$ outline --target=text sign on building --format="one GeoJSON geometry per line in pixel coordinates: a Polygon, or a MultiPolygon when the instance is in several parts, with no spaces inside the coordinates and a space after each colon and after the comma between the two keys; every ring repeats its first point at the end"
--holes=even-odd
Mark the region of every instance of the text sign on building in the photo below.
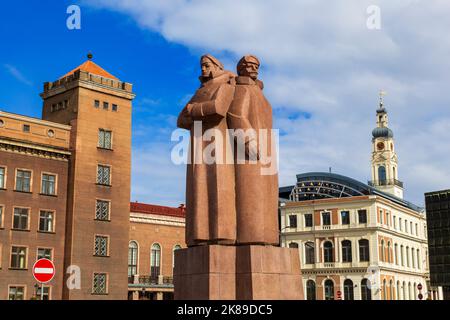
{"type": "Polygon", "coordinates": [[[32,273],[37,282],[44,283],[50,282],[53,278],[55,274],[55,267],[52,261],[51,261],[47,259],[38,259],[33,266],[32,273]]]}

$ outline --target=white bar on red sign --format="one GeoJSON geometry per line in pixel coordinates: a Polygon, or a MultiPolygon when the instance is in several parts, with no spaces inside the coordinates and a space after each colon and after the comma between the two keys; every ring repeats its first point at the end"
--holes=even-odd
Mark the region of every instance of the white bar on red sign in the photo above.
{"type": "Polygon", "coordinates": [[[54,270],[53,268],[36,268],[34,269],[35,273],[40,274],[51,274],[55,271],[54,270]]]}

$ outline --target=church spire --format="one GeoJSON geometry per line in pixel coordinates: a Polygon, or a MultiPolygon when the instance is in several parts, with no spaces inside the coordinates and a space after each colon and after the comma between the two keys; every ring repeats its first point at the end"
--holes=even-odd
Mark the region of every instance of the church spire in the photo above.
{"type": "Polygon", "coordinates": [[[384,104],[384,95],[386,95],[385,91],[380,91],[379,98],[379,106],[376,111],[376,127],[372,132],[372,143],[373,147],[371,164],[372,162],[372,180],[369,184],[381,190],[403,199],[403,183],[398,180],[398,162],[397,155],[394,148],[394,135],[392,130],[388,126],[388,114],[384,104]]]}

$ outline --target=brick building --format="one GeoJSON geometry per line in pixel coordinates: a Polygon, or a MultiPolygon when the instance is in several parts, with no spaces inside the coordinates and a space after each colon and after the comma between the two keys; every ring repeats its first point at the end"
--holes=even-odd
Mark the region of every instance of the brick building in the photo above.
{"type": "Polygon", "coordinates": [[[185,242],[185,210],[183,206],[175,208],[139,203],[134,202],[130,206],[130,239],[129,248],[128,271],[129,286],[128,291],[130,300],[144,299],[149,300],[168,300],[173,299],[173,279],[174,253],[175,250],[186,247],[185,242]]]}
{"type": "Polygon", "coordinates": [[[57,270],[56,277],[44,290],[45,297],[52,299],[127,299],[127,253],[129,242],[129,224],[131,152],[131,104],[134,97],[131,84],[121,81],[94,63],[91,58],[58,80],[44,83],[42,120],[0,111],[0,299],[29,299],[36,295],[35,282],[31,273],[32,264],[39,257],[51,258],[55,263],[57,270]],[[70,266],[75,275],[80,269],[80,288],[69,290],[65,284],[70,275],[65,272],[70,266]]]}

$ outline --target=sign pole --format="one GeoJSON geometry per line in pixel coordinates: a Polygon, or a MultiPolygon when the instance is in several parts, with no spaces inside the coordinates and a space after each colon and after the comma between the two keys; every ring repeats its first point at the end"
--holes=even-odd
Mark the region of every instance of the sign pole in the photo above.
{"type": "Polygon", "coordinates": [[[41,301],[45,300],[44,299],[44,284],[45,283],[41,282],[41,301]]]}

